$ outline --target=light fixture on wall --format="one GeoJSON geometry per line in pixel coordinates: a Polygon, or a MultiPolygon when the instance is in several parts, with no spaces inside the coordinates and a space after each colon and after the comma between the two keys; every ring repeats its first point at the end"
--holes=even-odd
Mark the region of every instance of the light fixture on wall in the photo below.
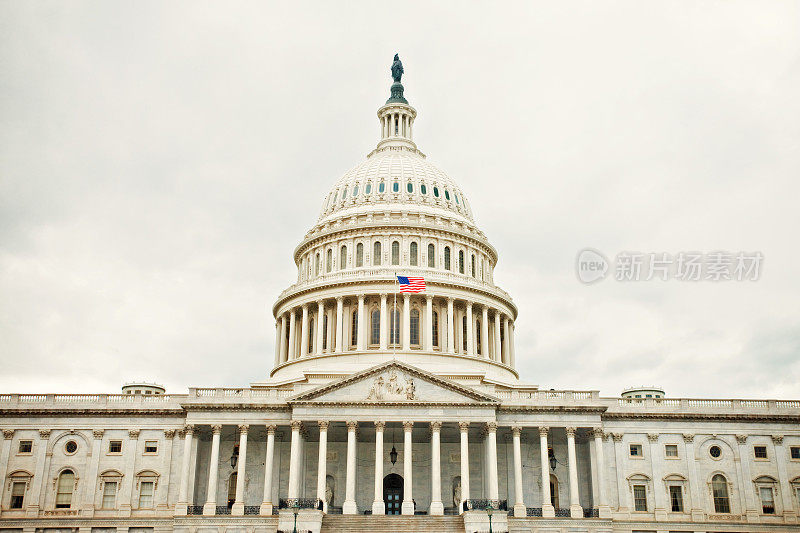
{"type": "Polygon", "coordinates": [[[553,471],[555,470],[557,465],[560,464],[563,466],[568,466],[564,463],[562,463],[556,459],[554,452],[552,448],[548,448],[548,455],[550,466],[553,471]]]}
{"type": "Polygon", "coordinates": [[[398,453],[397,451],[394,443],[395,439],[394,428],[392,430],[392,437],[393,445],[391,450],[389,454],[391,463],[393,466],[396,464],[398,453]]]}
{"type": "Polygon", "coordinates": [[[239,449],[238,445],[234,446],[230,460],[231,468],[235,469],[238,461],[239,453],[239,449]]]}

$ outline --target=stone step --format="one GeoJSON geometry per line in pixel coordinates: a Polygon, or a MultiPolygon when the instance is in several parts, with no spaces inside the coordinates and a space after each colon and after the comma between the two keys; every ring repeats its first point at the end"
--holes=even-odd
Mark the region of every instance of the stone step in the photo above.
{"type": "Polygon", "coordinates": [[[464,524],[462,516],[429,516],[425,515],[411,516],[398,516],[348,515],[326,515],[323,519],[320,533],[352,531],[362,531],[374,533],[400,533],[423,532],[455,532],[464,531],[464,524]]]}

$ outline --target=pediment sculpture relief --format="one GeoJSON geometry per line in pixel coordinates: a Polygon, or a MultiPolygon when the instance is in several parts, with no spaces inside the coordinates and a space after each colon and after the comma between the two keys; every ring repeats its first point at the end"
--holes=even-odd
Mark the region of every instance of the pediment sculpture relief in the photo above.
{"type": "Polygon", "coordinates": [[[406,377],[401,381],[396,371],[391,370],[386,378],[385,373],[376,377],[370,389],[366,399],[368,400],[389,401],[416,400],[416,391],[413,379],[406,377]]]}

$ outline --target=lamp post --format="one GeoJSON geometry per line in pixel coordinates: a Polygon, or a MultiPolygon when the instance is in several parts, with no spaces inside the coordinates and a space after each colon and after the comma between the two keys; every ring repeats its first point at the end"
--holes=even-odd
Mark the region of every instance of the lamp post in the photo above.
{"type": "Polygon", "coordinates": [[[297,519],[299,511],[299,501],[295,500],[293,504],[292,509],[294,517],[294,526],[293,533],[297,533],[297,519]]]}
{"type": "Polygon", "coordinates": [[[489,533],[492,533],[492,521],[493,507],[491,502],[490,502],[488,503],[487,504],[486,510],[489,520],[489,533]]]}

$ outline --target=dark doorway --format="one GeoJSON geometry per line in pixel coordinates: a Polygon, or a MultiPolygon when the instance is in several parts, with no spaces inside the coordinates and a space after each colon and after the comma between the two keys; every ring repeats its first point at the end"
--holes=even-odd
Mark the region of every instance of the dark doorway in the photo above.
{"type": "Polygon", "coordinates": [[[383,492],[385,507],[385,511],[387,515],[400,515],[403,496],[403,492],[404,482],[402,477],[395,473],[384,476],[383,485],[383,492]]]}

